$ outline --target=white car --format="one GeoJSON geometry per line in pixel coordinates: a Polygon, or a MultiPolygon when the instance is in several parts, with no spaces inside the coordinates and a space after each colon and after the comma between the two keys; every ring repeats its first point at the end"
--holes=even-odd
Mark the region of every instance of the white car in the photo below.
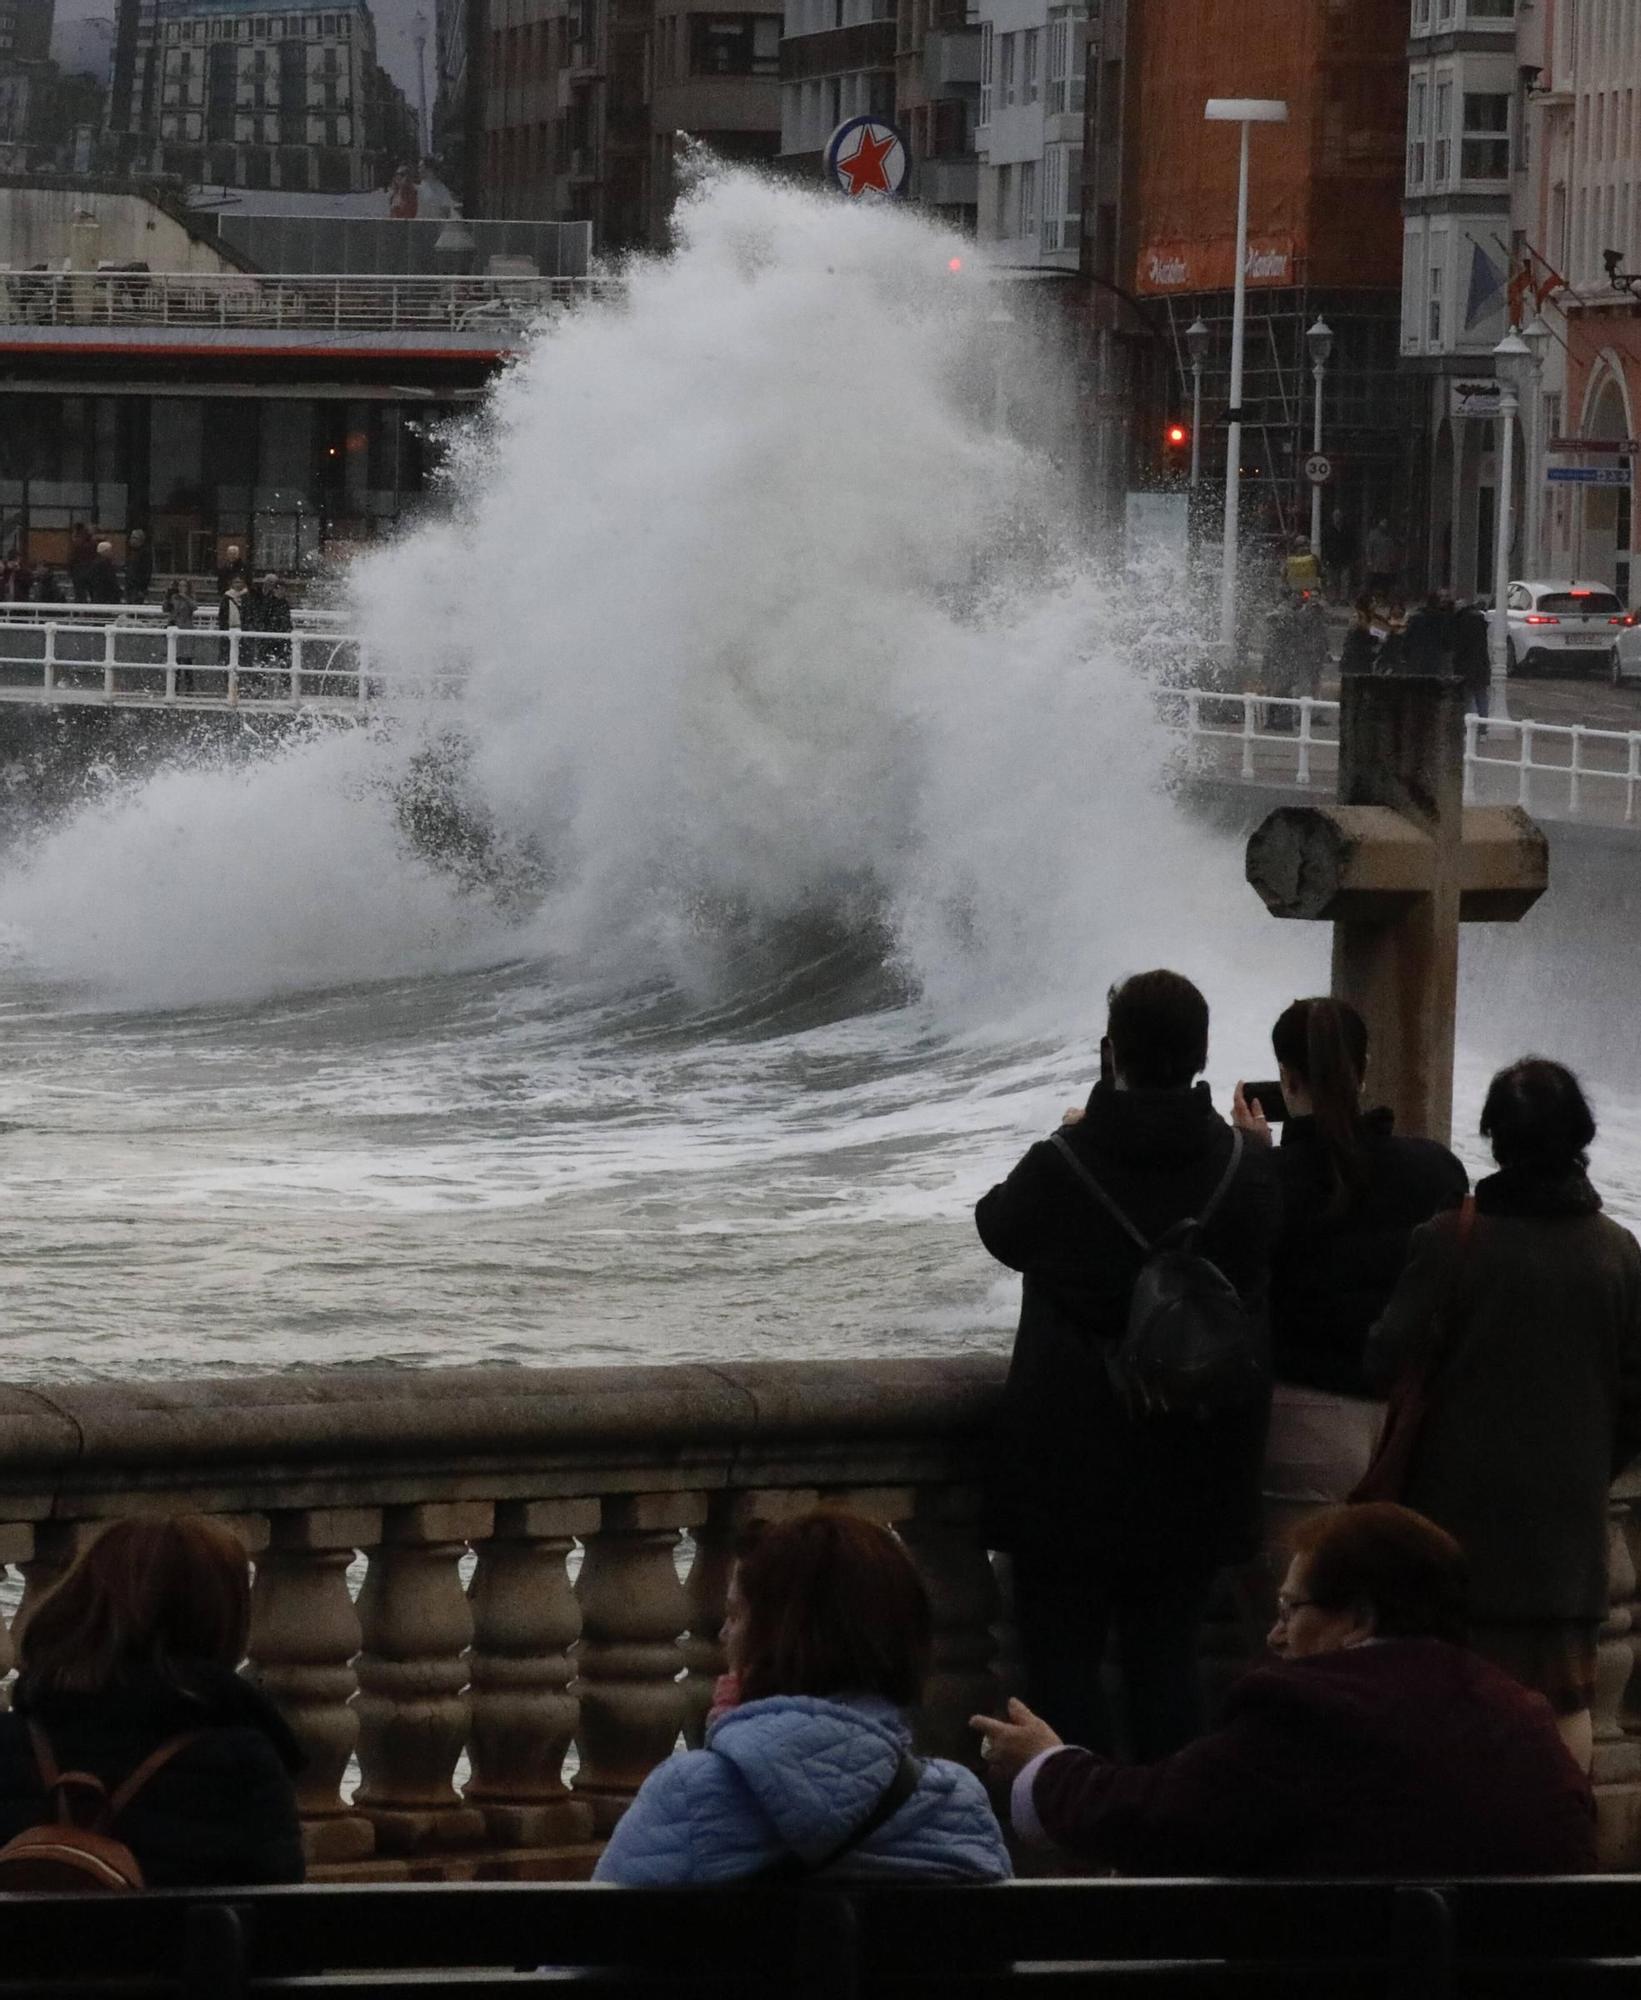
{"type": "Polygon", "coordinates": [[[1528,580],[1511,582],[1507,591],[1508,663],[1510,673],[1543,674],[1553,672],[1594,673],[1618,682],[1625,672],[1641,671],[1641,661],[1632,645],[1620,649],[1638,621],[1609,586],[1593,582],[1528,580]]]}

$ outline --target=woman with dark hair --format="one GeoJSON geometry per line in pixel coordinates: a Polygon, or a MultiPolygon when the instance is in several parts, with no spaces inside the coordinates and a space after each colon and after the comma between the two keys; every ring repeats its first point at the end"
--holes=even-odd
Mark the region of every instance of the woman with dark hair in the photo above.
{"type": "Polygon", "coordinates": [[[178,1746],[114,1822],[112,1832],[136,1855],[147,1887],[182,1887],[300,1882],[305,1868],[292,1776],[304,1760],[288,1727],[269,1701],[235,1671],[245,1655],[250,1618],[250,1569],[244,1547],[227,1528],[200,1515],[122,1520],[107,1527],[23,1623],[11,1711],[0,1716],[0,1843],[57,1814],[41,1766],[41,1740],[58,1772],[89,1771],[112,1795],[162,1744],[178,1746]]]}
{"type": "Polygon", "coordinates": [[[1474,1645],[1488,1658],[1549,1698],[1569,1747],[1587,1769],[1590,1762],[1597,1634],[1608,1610],[1607,1521],[1609,1485],[1641,1447],[1641,1247],[1627,1230],[1605,1218],[1585,1168],[1596,1125],[1576,1077],[1559,1063],[1528,1057],[1494,1077],[1480,1121],[1500,1170],[1479,1183],[1469,1231],[1442,1217],[1416,1233],[1406,1272],[1367,1342],[1368,1378],[1386,1388],[1403,1375],[1419,1383],[1417,1422],[1400,1498],[1454,1534],[1470,1558],[1474,1645]]]}
{"type": "Polygon", "coordinates": [[[604,1850],[594,1879],[628,1885],[707,1883],[749,1879],[854,1878],[1004,1879],[1012,1872],[1000,1830],[979,1779],[955,1762],[913,1759],[903,1710],[918,1703],[929,1665],[933,1626],[927,1595],[903,1546],[887,1528],[838,1510],[821,1509],[766,1530],[740,1558],[730,1588],[722,1637],[739,1698],[709,1721],[705,1748],[672,1757],[650,1774],[604,1850]]]}
{"type": "MultiPolygon", "coordinates": [[[[1368,1033],[1361,1014],[1347,1002],[1316,996],[1293,1001],[1274,1023],[1272,1041],[1288,1115],[1272,1159],[1282,1201],[1282,1226],[1272,1254],[1270,1305],[1274,1372],[1279,1383],[1268,1456],[1272,1472],[1287,1482],[1277,1497],[1308,1501],[1343,1500],[1366,1467],[1382,1414],[1362,1369],[1365,1340],[1401,1275],[1413,1230],[1461,1200],[1469,1183],[1464,1168],[1446,1148],[1430,1140],[1395,1136],[1389,1109],[1363,1110],[1362,1096],[1368,1065],[1368,1033]]],[[[1273,1134],[1261,1107],[1237,1085],[1232,1118],[1254,1140],[1270,1144],[1273,1134]]]]}

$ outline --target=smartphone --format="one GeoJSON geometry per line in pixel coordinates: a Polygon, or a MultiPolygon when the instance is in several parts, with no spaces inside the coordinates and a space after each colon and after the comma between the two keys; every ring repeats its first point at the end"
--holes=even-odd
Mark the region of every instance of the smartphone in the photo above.
{"type": "Polygon", "coordinates": [[[1274,1124],[1286,1121],[1289,1115],[1284,1095],[1279,1082],[1275,1080],[1255,1082],[1245,1082],[1243,1086],[1243,1099],[1251,1106],[1257,1102],[1268,1122],[1274,1124]]]}

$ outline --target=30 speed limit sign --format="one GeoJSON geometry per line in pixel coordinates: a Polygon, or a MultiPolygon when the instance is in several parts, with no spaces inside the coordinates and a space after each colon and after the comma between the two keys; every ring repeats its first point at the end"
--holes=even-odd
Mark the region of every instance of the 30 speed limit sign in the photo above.
{"type": "Polygon", "coordinates": [[[1305,471],[1307,479],[1314,485],[1324,485],[1330,481],[1333,469],[1330,458],[1318,453],[1311,456],[1306,460],[1305,471]]]}

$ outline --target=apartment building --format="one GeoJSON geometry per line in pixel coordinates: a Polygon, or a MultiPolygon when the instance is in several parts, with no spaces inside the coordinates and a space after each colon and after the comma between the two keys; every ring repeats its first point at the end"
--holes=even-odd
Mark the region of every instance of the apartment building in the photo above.
{"type": "Polygon", "coordinates": [[[366,0],[330,0],[316,12],[274,11],[254,0],[158,0],[120,0],[108,126],[125,169],[171,173],[189,182],[308,192],[357,193],[385,186],[399,163],[417,158],[416,115],[377,61],[375,21],[366,0]]]}
{"type": "Polygon", "coordinates": [[[1077,272],[1080,258],[1089,0],[981,0],[980,103],[976,142],[979,155],[978,233],[999,263],[1012,267],[1077,272]]]}
{"type": "Polygon", "coordinates": [[[1409,571],[1467,594],[1492,590],[1496,515],[1495,466],[1499,387],[1494,378],[1493,350],[1508,325],[1509,278],[1517,263],[1512,204],[1526,154],[1525,98],[1517,45],[1516,0],[1410,0],[1401,339],[1403,366],[1418,378],[1422,416],[1416,500],[1407,523],[1409,571]]]}

